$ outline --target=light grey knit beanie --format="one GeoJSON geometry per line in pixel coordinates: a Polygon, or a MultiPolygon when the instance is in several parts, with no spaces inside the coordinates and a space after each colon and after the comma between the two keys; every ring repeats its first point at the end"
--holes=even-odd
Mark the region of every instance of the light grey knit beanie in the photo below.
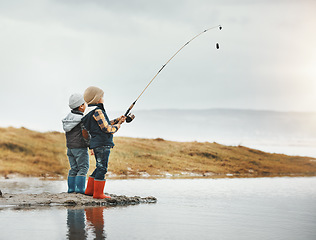
{"type": "Polygon", "coordinates": [[[71,95],[69,99],[69,107],[72,109],[74,109],[80,106],[85,102],[83,97],[82,94],[76,93],[75,93],[71,95]]]}

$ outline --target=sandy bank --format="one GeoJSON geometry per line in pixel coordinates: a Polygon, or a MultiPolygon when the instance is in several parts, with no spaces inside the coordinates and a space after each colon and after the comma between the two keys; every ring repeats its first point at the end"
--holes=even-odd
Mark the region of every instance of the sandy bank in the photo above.
{"type": "Polygon", "coordinates": [[[156,203],[157,199],[151,196],[149,197],[142,197],[138,196],[130,197],[122,195],[121,196],[113,194],[105,194],[112,197],[109,199],[95,199],[92,197],[81,194],[71,193],[60,193],[54,194],[45,192],[40,194],[11,194],[3,193],[2,194],[0,190],[0,208],[11,207],[20,207],[43,206],[120,206],[135,205],[143,203],[156,203]]]}

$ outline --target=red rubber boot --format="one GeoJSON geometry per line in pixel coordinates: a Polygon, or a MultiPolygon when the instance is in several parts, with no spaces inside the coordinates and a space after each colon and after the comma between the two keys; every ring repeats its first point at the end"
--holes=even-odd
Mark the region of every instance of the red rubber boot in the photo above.
{"type": "Polygon", "coordinates": [[[94,192],[94,177],[89,176],[86,189],[84,194],[86,195],[93,196],[94,192]]]}
{"type": "Polygon", "coordinates": [[[100,199],[111,198],[110,196],[106,196],[104,193],[104,189],[106,180],[94,180],[94,189],[93,198],[100,199]]]}

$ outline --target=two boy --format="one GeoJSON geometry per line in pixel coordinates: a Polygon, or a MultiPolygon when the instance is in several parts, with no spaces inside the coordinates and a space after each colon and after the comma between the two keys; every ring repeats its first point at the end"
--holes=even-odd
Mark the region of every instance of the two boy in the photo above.
{"type": "MultiPolygon", "coordinates": [[[[84,116],[81,117],[80,125],[83,124],[84,129],[88,130],[90,137],[90,144],[89,148],[93,150],[96,161],[96,167],[93,173],[89,176],[86,190],[83,192],[87,195],[90,195],[98,199],[111,198],[104,194],[105,181],[105,175],[107,172],[109,157],[111,149],[114,147],[113,138],[113,134],[117,132],[121,125],[126,119],[125,115],[111,121],[110,121],[103,106],[104,100],[104,92],[99,88],[91,86],[84,91],[84,100],[88,105],[88,107],[84,109],[84,116]]],[[[67,133],[66,131],[67,145],[69,151],[67,133]]],[[[72,161],[68,154],[69,162],[72,161]]],[[[82,134],[83,139],[85,134],[82,134]]],[[[68,177],[69,180],[70,173],[68,177]]]]}

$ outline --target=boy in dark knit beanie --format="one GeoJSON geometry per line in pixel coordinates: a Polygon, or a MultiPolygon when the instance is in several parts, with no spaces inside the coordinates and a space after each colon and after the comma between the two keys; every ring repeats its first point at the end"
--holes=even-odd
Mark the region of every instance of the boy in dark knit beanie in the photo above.
{"type": "Polygon", "coordinates": [[[93,197],[98,199],[111,198],[104,194],[105,178],[105,174],[107,173],[108,163],[111,148],[115,147],[114,146],[113,139],[113,134],[117,132],[121,125],[126,119],[125,115],[111,121],[110,121],[103,106],[104,100],[103,101],[104,92],[99,88],[91,86],[85,90],[84,95],[84,99],[88,105],[83,117],[82,121],[85,127],[88,131],[91,137],[90,144],[90,149],[93,149],[96,161],[96,168],[93,173],[89,177],[85,194],[88,195],[93,195],[93,197]]]}
{"type": "Polygon", "coordinates": [[[71,169],[69,171],[67,181],[68,179],[68,193],[76,192],[84,194],[85,190],[86,175],[89,168],[89,157],[88,152],[89,140],[89,136],[87,132],[84,128],[81,120],[83,116],[83,113],[86,107],[85,102],[81,94],[75,93],[70,96],[69,101],[69,107],[73,110],[62,120],[63,128],[66,133],[67,147],[67,154],[69,161],[71,169]]]}

